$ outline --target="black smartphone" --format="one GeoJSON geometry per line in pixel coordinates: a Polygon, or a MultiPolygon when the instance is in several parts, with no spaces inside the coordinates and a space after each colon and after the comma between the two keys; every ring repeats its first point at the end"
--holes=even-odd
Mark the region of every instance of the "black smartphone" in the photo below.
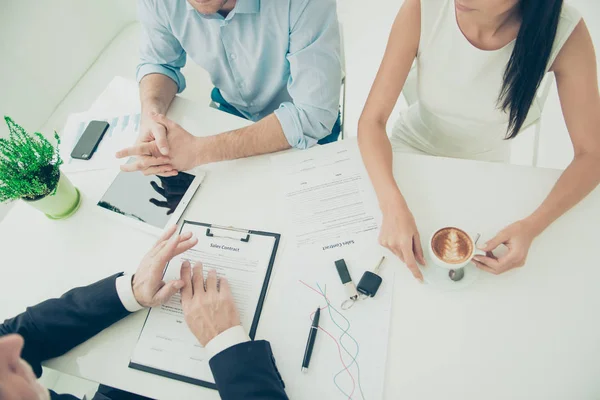
{"type": "Polygon", "coordinates": [[[109,128],[109,124],[104,121],[91,121],[85,130],[71,153],[71,157],[75,159],[88,160],[92,157],[104,135],[109,128]]]}

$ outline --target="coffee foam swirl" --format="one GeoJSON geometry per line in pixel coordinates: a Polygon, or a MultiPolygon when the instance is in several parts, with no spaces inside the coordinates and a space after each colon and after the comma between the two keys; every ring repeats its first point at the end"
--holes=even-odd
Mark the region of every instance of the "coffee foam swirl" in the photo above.
{"type": "Polygon", "coordinates": [[[442,256],[445,260],[457,262],[460,262],[464,257],[459,250],[459,239],[458,234],[453,229],[447,236],[445,240],[444,240],[442,256]]]}
{"type": "Polygon", "coordinates": [[[456,228],[444,228],[435,234],[432,240],[432,247],[437,257],[444,262],[451,264],[459,264],[465,262],[470,257],[473,250],[473,245],[468,235],[464,232],[456,228]]]}

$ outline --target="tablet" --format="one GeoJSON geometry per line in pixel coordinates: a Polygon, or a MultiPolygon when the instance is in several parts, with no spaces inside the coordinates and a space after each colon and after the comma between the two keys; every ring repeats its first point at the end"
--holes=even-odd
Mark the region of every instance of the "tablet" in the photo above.
{"type": "Polygon", "coordinates": [[[169,177],[162,177],[154,175],[146,176],[141,172],[124,172],[120,171],[97,204],[103,212],[121,221],[150,233],[158,235],[167,228],[177,223],[206,175],[202,172],[180,172],[177,176],[169,177]]]}

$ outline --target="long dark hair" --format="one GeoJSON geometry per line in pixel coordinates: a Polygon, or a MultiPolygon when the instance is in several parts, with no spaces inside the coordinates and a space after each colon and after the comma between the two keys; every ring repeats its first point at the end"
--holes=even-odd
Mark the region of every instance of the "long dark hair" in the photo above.
{"type": "Polygon", "coordinates": [[[505,112],[509,112],[509,125],[506,139],[511,139],[517,136],[523,126],[536,94],[545,75],[557,31],[564,0],[521,0],[519,5],[522,18],[522,23],[517,37],[515,46],[505,72],[503,86],[499,98],[499,106],[505,112]]]}

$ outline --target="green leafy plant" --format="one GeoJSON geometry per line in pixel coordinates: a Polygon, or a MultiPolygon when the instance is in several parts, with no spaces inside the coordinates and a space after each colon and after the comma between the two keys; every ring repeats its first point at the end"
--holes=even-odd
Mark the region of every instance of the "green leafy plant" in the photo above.
{"type": "Polygon", "coordinates": [[[29,134],[10,118],[5,116],[4,118],[8,126],[10,134],[8,138],[0,140],[0,203],[17,199],[36,200],[55,193],[60,176],[59,168],[63,161],[60,157],[58,149],[60,142],[58,134],[54,131],[54,136],[57,142],[55,147],[40,133],[29,134]]]}

